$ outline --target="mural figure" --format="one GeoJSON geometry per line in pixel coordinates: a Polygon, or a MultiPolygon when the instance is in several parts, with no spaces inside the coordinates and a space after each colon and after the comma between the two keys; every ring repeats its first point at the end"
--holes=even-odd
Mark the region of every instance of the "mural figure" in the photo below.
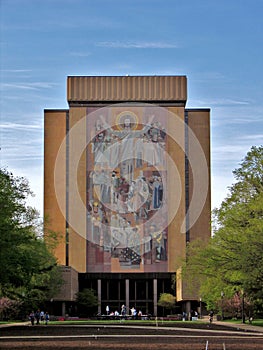
{"type": "Polygon", "coordinates": [[[138,269],[143,265],[150,271],[151,265],[158,263],[159,267],[163,264],[165,270],[167,258],[167,231],[162,229],[161,225],[157,218],[158,225],[154,220],[148,229],[146,225],[163,206],[164,200],[164,188],[163,179],[166,175],[166,170],[158,170],[157,166],[163,165],[165,160],[166,134],[165,127],[153,116],[149,117],[147,124],[138,124],[137,116],[132,112],[123,112],[116,117],[117,123],[111,128],[101,114],[96,121],[93,130],[94,136],[91,143],[90,155],[87,160],[90,164],[88,169],[92,169],[87,175],[87,239],[93,242],[87,249],[94,249],[94,253],[87,253],[88,259],[93,256],[94,264],[102,264],[100,269],[104,270],[103,263],[110,263],[111,259],[117,259],[122,268],[138,269]]]}
{"type": "Polygon", "coordinates": [[[106,139],[106,135],[107,131],[103,128],[101,123],[98,120],[95,127],[95,136],[93,140],[92,147],[92,153],[94,153],[94,160],[96,164],[100,164],[105,162],[104,154],[106,147],[106,142],[105,144],[106,139]]]}
{"type": "Polygon", "coordinates": [[[160,208],[162,203],[163,193],[163,188],[162,184],[161,177],[155,176],[154,175],[152,183],[150,183],[150,186],[152,190],[152,199],[151,208],[154,210],[156,210],[160,208]]]}
{"type": "Polygon", "coordinates": [[[167,250],[166,252],[167,237],[166,232],[158,229],[158,227],[154,224],[152,224],[149,229],[149,234],[151,238],[151,244],[152,258],[152,262],[159,262],[163,260],[167,260],[167,250]]]}

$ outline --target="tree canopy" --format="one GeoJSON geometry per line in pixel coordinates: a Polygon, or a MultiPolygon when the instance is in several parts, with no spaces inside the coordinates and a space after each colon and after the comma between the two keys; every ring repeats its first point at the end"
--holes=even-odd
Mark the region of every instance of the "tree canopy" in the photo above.
{"type": "Polygon", "coordinates": [[[233,171],[236,182],[229,189],[229,194],[218,209],[215,209],[213,213],[213,221],[214,233],[208,245],[204,246],[203,242],[197,241],[190,244],[188,251],[188,262],[185,271],[190,275],[194,275],[198,274],[201,283],[200,296],[203,300],[207,302],[209,307],[216,308],[222,302],[221,298],[232,298],[236,295],[244,295],[248,303],[253,303],[258,309],[263,310],[263,189],[263,146],[258,147],[252,147],[238,168],[233,171]]]}
{"type": "Polygon", "coordinates": [[[6,170],[0,169],[0,297],[8,297],[14,299],[28,300],[34,306],[51,296],[55,291],[54,286],[59,286],[59,272],[57,268],[56,260],[43,238],[42,225],[40,222],[38,212],[33,208],[26,205],[26,200],[31,193],[28,182],[25,178],[12,176],[14,175],[6,170]]]}
{"type": "Polygon", "coordinates": [[[170,310],[174,308],[176,300],[176,297],[169,293],[161,293],[158,302],[158,306],[160,306],[170,310]]]}
{"type": "Polygon", "coordinates": [[[94,306],[95,307],[97,307],[98,303],[98,299],[96,295],[94,290],[90,288],[86,288],[76,294],[76,300],[79,312],[81,315],[85,315],[86,316],[92,314],[95,310],[94,306]]]}

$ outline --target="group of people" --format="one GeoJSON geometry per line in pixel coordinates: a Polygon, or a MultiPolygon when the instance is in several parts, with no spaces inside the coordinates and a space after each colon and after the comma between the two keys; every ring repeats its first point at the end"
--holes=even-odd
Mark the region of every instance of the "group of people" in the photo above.
{"type": "Polygon", "coordinates": [[[184,311],[183,311],[182,315],[182,319],[183,321],[190,320],[190,321],[198,318],[199,316],[198,312],[196,311],[191,310],[188,314],[184,311]]]}
{"type": "Polygon", "coordinates": [[[40,323],[40,321],[43,325],[45,323],[47,325],[49,321],[49,314],[48,312],[40,311],[39,308],[36,312],[32,311],[31,312],[29,315],[30,323],[31,321],[32,326],[36,323],[38,326],[40,323]]]}
{"type": "Polygon", "coordinates": [[[116,310],[110,312],[109,306],[107,304],[106,309],[106,311],[107,315],[112,316],[120,316],[124,317],[128,316],[132,316],[132,318],[139,318],[143,316],[141,309],[140,311],[139,309],[138,313],[134,306],[133,308],[129,309],[124,305],[121,306],[121,310],[120,312],[116,310]],[[130,309],[130,313],[129,312],[130,309]]]}

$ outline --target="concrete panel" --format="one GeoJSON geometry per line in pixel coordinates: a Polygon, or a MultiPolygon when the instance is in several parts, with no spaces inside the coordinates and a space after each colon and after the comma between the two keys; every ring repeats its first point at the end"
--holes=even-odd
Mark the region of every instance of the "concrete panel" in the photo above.
{"type": "Polygon", "coordinates": [[[59,207],[57,195],[59,196],[63,207],[62,209],[65,213],[66,199],[66,150],[62,148],[61,153],[62,154],[60,167],[61,171],[55,187],[54,180],[54,169],[59,149],[66,134],[66,119],[67,111],[63,110],[64,111],[45,110],[44,117],[44,205],[45,225],[47,229],[45,235],[46,240],[48,240],[48,230],[55,231],[58,235],[58,243],[55,249],[55,254],[58,260],[59,264],[66,264],[66,258],[65,256],[66,252],[66,229],[65,218],[59,207]]]}

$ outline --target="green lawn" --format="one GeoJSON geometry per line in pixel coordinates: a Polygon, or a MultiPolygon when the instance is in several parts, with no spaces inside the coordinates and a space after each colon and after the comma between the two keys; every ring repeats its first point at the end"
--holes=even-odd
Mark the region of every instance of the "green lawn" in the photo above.
{"type": "MultiPolygon", "coordinates": [[[[263,319],[256,319],[252,321],[252,325],[257,326],[263,327],[263,319]]],[[[238,319],[239,320],[232,319],[230,320],[226,320],[223,322],[227,322],[237,324],[242,324],[242,320],[238,319]]],[[[245,324],[249,324],[249,322],[250,321],[246,320],[245,324]]]]}
{"type": "MultiPolygon", "coordinates": [[[[157,320],[105,320],[65,320],[63,321],[51,321],[48,323],[53,324],[67,324],[71,325],[84,324],[101,324],[106,322],[108,324],[118,324],[122,323],[129,324],[150,324],[155,325],[157,320]]],[[[175,320],[167,321],[163,321],[159,318],[157,322],[159,324],[171,325],[194,324],[199,324],[203,321],[197,320],[199,321],[173,321],[175,320]]],[[[257,319],[253,320],[252,325],[263,327],[263,319],[257,319]]],[[[240,324],[243,322],[240,320],[225,320],[224,322],[229,323],[240,324]]],[[[245,324],[249,324],[248,320],[245,324]]]]}
{"type": "MultiPolygon", "coordinates": [[[[160,319],[156,322],[156,320],[105,320],[90,320],[84,319],[86,320],[73,320],[55,321],[51,321],[48,323],[54,325],[65,324],[69,325],[88,324],[100,324],[104,323],[111,324],[118,324],[122,323],[129,324],[149,324],[156,325],[156,323],[161,324],[169,325],[196,324],[204,323],[205,322],[199,320],[197,321],[177,321],[173,320],[169,321],[164,321],[160,319]]],[[[252,325],[263,327],[263,319],[257,319],[253,320],[252,325]]],[[[242,323],[242,321],[240,320],[236,320],[232,319],[234,320],[224,320],[223,322],[236,324],[237,325],[242,323]]],[[[16,323],[20,323],[22,321],[10,321],[8,322],[4,321],[0,321],[0,324],[16,323]]],[[[246,321],[246,325],[250,322],[246,321]]]]}

